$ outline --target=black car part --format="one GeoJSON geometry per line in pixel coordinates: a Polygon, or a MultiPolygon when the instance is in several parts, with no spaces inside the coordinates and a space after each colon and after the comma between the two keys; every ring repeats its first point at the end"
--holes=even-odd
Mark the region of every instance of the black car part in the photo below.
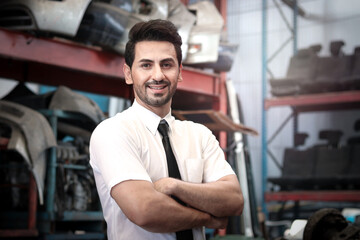
{"type": "Polygon", "coordinates": [[[360,240],[360,227],[358,227],[348,223],[338,210],[330,208],[324,208],[314,213],[309,219],[305,227],[303,238],[303,240],[360,240]]]}

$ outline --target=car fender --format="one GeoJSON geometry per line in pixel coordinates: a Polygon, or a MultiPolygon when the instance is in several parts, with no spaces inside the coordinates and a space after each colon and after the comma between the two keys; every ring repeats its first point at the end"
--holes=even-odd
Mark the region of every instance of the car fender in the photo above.
{"type": "Polygon", "coordinates": [[[36,111],[20,104],[2,100],[0,100],[0,122],[4,123],[10,126],[12,130],[12,134],[8,146],[9,149],[16,150],[21,155],[33,174],[38,188],[40,205],[43,203],[43,196],[46,166],[46,150],[57,145],[55,136],[48,122],[45,117],[36,111]]]}
{"type": "Polygon", "coordinates": [[[11,28],[21,30],[33,30],[46,31],[54,33],[61,34],[68,36],[75,36],[82,20],[84,14],[91,0],[71,0],[61,1],[39,0],[9,0],[7,1],[1,1],[0,8],[2,11],[11,10],[22,10],[28,13],[34,22],[33,24],[21,26],[8,26],[11,28]]]}

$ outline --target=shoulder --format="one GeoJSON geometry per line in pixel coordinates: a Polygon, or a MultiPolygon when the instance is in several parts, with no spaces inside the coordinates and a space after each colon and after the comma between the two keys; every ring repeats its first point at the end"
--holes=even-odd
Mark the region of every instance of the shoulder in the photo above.
{"type": "Polygon", "coordinates": [[[101,136],[108,137],[120,134],[121,135],[131,134],[131,132],[136,130],[136,125],[138,125],[137,121],[139,121],[135,114],[133,114],[129,109],[119,113],[118,113],[114,116],[106,119],[101,122],[95,129],[92,134],[92,137],[101,136]]]}

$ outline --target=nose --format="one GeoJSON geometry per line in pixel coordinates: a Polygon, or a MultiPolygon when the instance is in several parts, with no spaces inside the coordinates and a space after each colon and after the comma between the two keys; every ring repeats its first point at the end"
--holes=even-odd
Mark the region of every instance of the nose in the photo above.
{"type": "Polygon", "coordinates": [[[164,75],[162,70],[160,66],[159,65],[155,65],[153,69],[152,76],[153,80],[158,81],[160,81],[164,79],[164,75]]]}

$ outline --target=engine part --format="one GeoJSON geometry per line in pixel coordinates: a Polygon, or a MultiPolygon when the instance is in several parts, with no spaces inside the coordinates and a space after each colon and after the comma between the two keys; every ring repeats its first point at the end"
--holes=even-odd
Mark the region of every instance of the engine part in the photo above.
{"type": "Polygon", "coordinates": [[[325,208],[318,211],[311,216],[308,221],[305,227],[304,233],[303,240],[356,240],[360,240],[360,227],[350,225],[337,209],[325,208]]]}

